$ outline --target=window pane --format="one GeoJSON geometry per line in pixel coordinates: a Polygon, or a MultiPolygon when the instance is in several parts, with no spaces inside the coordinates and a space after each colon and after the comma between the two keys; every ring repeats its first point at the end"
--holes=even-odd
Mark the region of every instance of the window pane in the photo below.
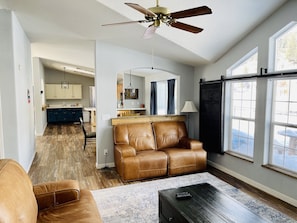
{"type": "Polygon", "coordinates": [[[254,122],[235,119],[233,119],[232,122],[232,151],[241,154],[251,157],[253,157],[254,139],[254,122]]]}
{"type": "Polygon", "coordinates": [[[297,89],[297,80],[291,80],[290,86],[292,90],[290,92],[290,101],[295,102],[297,102],[297,97],[296,90],[293,89],[297,89]]]}
{"type": "Polygon", "coordinates": [[[255,106],[256,104],[255,101],[256,83],[257,82],[254,81],[250,82],[244,82],[232,83],[232,112],[233,112],[232,116],[236,117],[249,118],[254,119],[255,117],[255,106]]]}
{"type": "Polygon", "coordinates": [[[275,102],[275,121],[278,122],[287,123],[288,113],[288,103],[286,102],[275,102]]]}
{"type": "Polygon", "coordinates": [[[167,114],[167,81],[158,81],[157,84],[157,114],[159,115],[163,115],[167,114]]]}
{"type": "Polygon", "coordinates": [[[272,149],[271,162],[274,165],[293,171],[297,172],[297,130],[296,128],[292,128],[281,126],[275,125],[274,128],[272,149]]]}
{"type": "Polygon", "coordinates": [[[257,52],[245,60],[237,66],[236,67],[232,69],[232,76],[236,75],[251,74],[256,74],[257,72],[258,52],[257,54],[257,52]]]}
{"type": "Polygon", "coordinates": [[[275,45],[275,70],[277,71],[284,70],[297,69],[297,25],[294,25],[280,36],[276,38],[275,45]]]}

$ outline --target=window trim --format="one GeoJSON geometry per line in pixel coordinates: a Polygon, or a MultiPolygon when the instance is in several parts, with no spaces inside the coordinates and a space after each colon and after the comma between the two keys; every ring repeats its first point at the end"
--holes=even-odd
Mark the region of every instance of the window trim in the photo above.
{"type": "Polygon", "coordinates": [[[275,97],[275,82],[273,81],[284,80],[290,80],[292,79],[297,80],[297,71],[294,78],[290,76],[288,77],[274,77],[267,79],[268,84],[269,84],[268,88],[267,93],[268,96],[270,101],[269,102],[271,104],[268,104],[268,99],[267,98],[266,109],[266,115],[268,115],[269,119],[267,120],[269,127],[269,134],[268,138],[269,142],[268,148],[265,148],[264,151],[266,150],[267,154],[264,158],[264,162],[263,166],[267,167],[278,172],[295,177],[297,176],[297,172],[275,164],[274,165],[272,161],[273,159],[273,150],[274,130],[274,126],[278,126],[289,127],[297,128],[296,124],[285,123],[276,121],[273,120],[273,117],[275,109],[275,105],[274,101],[275,97]]]}
{"type": "Polygon", "coordinates": [[[297,70],[297,69],[290,69],[284,70],[278,71],[280,70],[275,70],[275,66],[276,48],[276,40],[294,26],[297,25],[297,21],[292,21],[282,28],[269,38],[269,44],[268,63],[268,72],[270,73],[279,72],[277,73],[291,71],[297,70]]]}
{"type": "MultiPolygon", "coordinates": [[[[237,75],[232,75],[232,70],[233,70],[238,67],[250,58],[256,53],[258,53],[258,47],[255,47],[255,48],[251,50],[238,60],[231,66],[226,70],[227,77],[237,77],[250,76],[254,74],[254,75],[258,73],[256,72],[257,73],[252,73],[237,75]]],[[[258,62],[257,64],[257,71],[258,69],[258,62]]]]}
{"type": "MultiPolygon", "coordinates": [[[[255,116],[254,119],[248,118],[239,117],[231,115],[232,105],[232,88],[231,90],[232,83],[250,82],[255,82],[257,85],[257,81],[256,79],[257,73],[250,73],[238,75],[232,75],[232,71],[240,66],[249,59],[256,54],[258,54],[258,47],[255,47],[242,57],[235,63],[226,70],[227,77],[228,78],[224,80],[230,80],[230,83],[226,83],[225,86],[226,92],[225,90],[224,112],[225,112],[224,119],[224,139],[223,148],[225,152],[233,156],[252,162],[254,158],[254,151],[253,153],[253,157],[251,157],[246,154],[238,153],[232,149],[232,119],[235,118],[241,120],[253,121],[253,122],[257,121],[255,116]]],[[[257,62],[257,66],[256,70],[258,70],[258,60],[257,62]]],[[[255,135],[254,137],[254,144],[255,142],[255,135]]]]}

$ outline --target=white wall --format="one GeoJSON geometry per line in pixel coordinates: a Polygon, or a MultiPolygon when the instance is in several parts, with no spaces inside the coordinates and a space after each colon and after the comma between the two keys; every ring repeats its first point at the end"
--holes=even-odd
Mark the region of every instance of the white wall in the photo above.
{"type": "MultiPolygon", "coordinates": [[[[264,139],[265,129],[264,130],[265,122],[266,88],[266,81],[262,79],[258,82],[257,91],[256,127],[255,149],[254,154],[255,158],[253,163],[242,160],[229,155],[208,154],[208,159],[217,167],[261,189],[297,206],[297,195],[296,191],[297,179],[281,174],[261,166],[265,160],[264,153],[264,149],[267,148],[267,144],[264,139]]],[[[211,80],[220,79],[220,75],[225,74],[227,69],[243,56],[255,47],[258,47],[258,69],[262,68],[268,68],[268,49],[269,37],[293,20],[297,21],[297,1],[293,0],[290,0],[274,14],[258,27],[238,44],[233,48],[224,56],[214,64],[196,68],[195,75],[195,82],[198,82],[200,78],[204,78],[207,80],[211,80]]],[[[199,99],[199,88],[195,88],[196,101],[199,99]]]]}
{"type": "MultiPolygon", "coordinates": [[[[96,44],[96,74],[95,78],[96,86],[96,114],[97,148],[96,146],[97,154],[97,167],[99,168],[104,167],[104,157],[103,150],[108,149],[107,163],[114,163],[113,152],[113,138],[112,133],[111,118],[116,118],[117,101],[116,92],[117,74],[125,70],[135,67],[149,67],[151,60],[151,55],[146,54],[113,45],[107,44],[97,41],[96,44]]],[[[180,99],[182,106],[185,100],[191,100],[193,96],[194,83],[193,85],[194,67],[189,66],[178,63],[162,58],[155,57],[155,67],[161,68],[168,71],[172,71],[172,73],[180,75],[180,90],[181,94],[180,99]]]]}
{"type": "Polygon", "coordinates": [[[0,159],[3,159],[4,157],[4,150],[3,135],[3,128],[2,113],[2,109],[1,94],[1,88],[0,91],[0,159]]]}
{"type": "Polygon", "coordinates": [[[46,112],[45,108],[44,111],[42,108],[45,103],[44,81],[44,68],[39,57],[34,57],[33,60],[33,68],[34,88],[34,104],[35,124],[35,134],[38,136],[44,135],[43,134],[47,125],[47,121],[46,112]],[[43,93],[40,92],[42,91],[43,93]]]}
{"type": "Polygon", "coordinates": [[[1,64],[0,69],[1,73],[0,78],[0,85],[2,94],[2,108],[3,130],[4,158],[13,158],[20,163],[28,171],[34,157],[35,147],[33,98],[33,90],[31,64],[30,45],[29,41],[21,27],[14,13],[7,10],[0,10],[0,58],[1,64]],[[27,96],[27,92],[30,92],[31,99],[29,104],[27,96]]]}

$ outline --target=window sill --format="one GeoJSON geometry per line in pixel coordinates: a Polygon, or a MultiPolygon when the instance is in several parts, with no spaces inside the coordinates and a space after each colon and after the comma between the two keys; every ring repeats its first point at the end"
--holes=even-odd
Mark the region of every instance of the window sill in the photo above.
{"type": "Polygon", "coordinates": [[[229,151],[225,151],[225,153],[229,155],[243,160],[248,162],[252,163],[254,162],[252,158],[245,156],[235,152],[229,151]]]}
{"type": "Polygon", "coordinates": [[[282,168],[274,166],[270,164],[264,164],[266,165],[262,165],[262,167],[267,168],[269,169],[285,175],[291,177],[295,179],[297,179],[297,173],[296,173],[292,171],[286,170],[282,168]]]}

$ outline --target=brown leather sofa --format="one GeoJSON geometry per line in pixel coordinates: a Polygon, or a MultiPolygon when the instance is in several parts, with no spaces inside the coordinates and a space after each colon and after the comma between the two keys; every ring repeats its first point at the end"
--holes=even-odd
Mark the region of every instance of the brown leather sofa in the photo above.
{"type": "Polygon", "coordinates": [[[73,223],[98,222],[102,222],[98,209],[90,191],[86,190],[80,190],[79,187],[78,182],[73,180],[66,180],[58,182],[52,182],[36,185],[33,186],[29,177],[21,166],[15,161],[8,159],[2,159],[0,162],[0,222],[11,223],[21,222],[26,223],[41,222],[39,223],[54,222],[69,222],[73,223]]]}
{"type": "Polygon", "coordinates": [[[124,124],[116,125],[113,127],[114,137],[114,156],[116,169],[123,181],[135,180],[139,179],[169,175],[169,176],[200,171],[206,169],[206,151],[203,150],[201,141],[188,138],[187,131],[184,121],[165,121],[163,122],[124,124]]]}

